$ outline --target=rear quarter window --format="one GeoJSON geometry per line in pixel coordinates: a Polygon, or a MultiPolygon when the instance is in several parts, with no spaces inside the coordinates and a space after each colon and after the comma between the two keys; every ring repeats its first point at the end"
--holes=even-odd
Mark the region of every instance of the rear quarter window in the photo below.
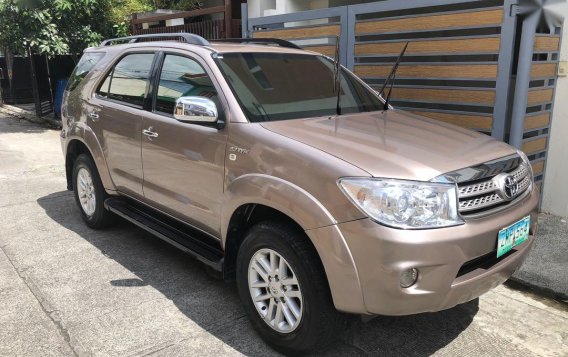
{"type": "Polygon", "coordinates": [[[104,57],[105,53],[99,52],[90,52],[84,54],[81,58],[71,75],[66,89],[68,91],[72,91],[77,88],[77,87],[87,75],[103,57],[104,57]]]}

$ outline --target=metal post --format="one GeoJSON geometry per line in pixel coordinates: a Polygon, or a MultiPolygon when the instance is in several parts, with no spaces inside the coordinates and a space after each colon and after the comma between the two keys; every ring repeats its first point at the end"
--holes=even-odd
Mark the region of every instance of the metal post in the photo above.
{"type": "Polygon", "coordinates": [[[348,67],[348,56],[349,30],[349,20],[348,7],[346,6],[341,7],[340,24],[340,44],[339,42],[340,49],[340,56],[339,60],[342,65],[348,67]]]}
{"type": "Polygon", "coordinates": [[[541,15],[540,11],[536,11],[525,19],[523,23],[516,80],[514,99],[511,120],[511,126],[509,143],[517,148],[521,148],[522,144],[524,129],[524,122],[526,115],[526,111],[528,99],[529,84],[531,79],[531,69],[534,43],[537,26],[541,15]]]}
{"type": "Polygon", "coordinates": [[[138,17],[138,15],[139,14],[136,13],[132,14],[130,26],[131,35],[136,35],[137,33],[137,26],[135,22],[135,21],[138,17]]]}
{"type": "Polygon", "coordinates": [[[354,11],[352,6],[347,6],[347,14],[345,17],[347,20],[345,25],[347,29],[347,40],[345,52],[346,52],[346,60],[345,65],[349,70],[353,71],[355,62],[355,42],[356,32],[355,28],[356,22],[356,14],[354,11]]]}
{"type": "Polygon", "coordinates": [[[225,10],[224,9],[225,30],[225,38],[232,38],[232,9],[231,0],[224,0],[224,4],[225,10]]]}
{"type": "Polygon", "coordinates": [[[16,104],[15,95],[15,91],[13,77],[13,69],[14,55],[11,49],[6,47],[5,51],[5,55],[7,68],[7,74],[9,82],[9,91],[10,99],[12,102],[12,104],[16,104]]]}
{"type": "Polygon", "coordinates": [[[52,109],[56,108],[54,107],[54,103],[55,105],[53,90],[50,67],[49,66],[49,57],[46,55],[45,54],[46,65],[48,82],[50,95],[52,109]]]}
{"type": "Polygon", "coordinates": [[[491,133],[493,137],[501,141],[505,140],[505,133],[507,122],[509,107],[509,98],[514,54],[514,50],[516,31],[516,23],[517,15],[509,10],[518,0],[506,0],[504,6],[505,11],[504,18],[501,28],[501,35],[499,56],[498,69],[498,75],[496,83],[496,93],[492,124],[492,129],[491,133]]]}
{"type": "Polygon", "coordinates": [[[246,3],[242,3],[241,5],[242,31],[242,35],[241,33],[242,38],[247,38],[249,37],[248,24],[248,4],[246,3]]]}
{"type": "Polygon", "coordinates": [[[28,48],[28,54],[30,61],[30,68],[31,80],[32,90],[35,106],[36,115],[40,118],[42,113],[41,110],[41,105],[38,85],[37,80],[36,72],[35,69],[35,65],[31,48],[28,48]]]}

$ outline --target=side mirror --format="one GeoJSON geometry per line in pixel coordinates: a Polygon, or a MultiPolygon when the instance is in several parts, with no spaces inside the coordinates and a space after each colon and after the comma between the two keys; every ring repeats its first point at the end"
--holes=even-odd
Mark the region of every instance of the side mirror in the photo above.
{"type": "Polygon", "coordinates": [[[218,119],[218,111],[214,102],[210,98],[195,96],[187,96],[185,97],[181,97],[177,99],[173,114],[175,119],[182,122],[193,123],[215,123],[218,119]]]}

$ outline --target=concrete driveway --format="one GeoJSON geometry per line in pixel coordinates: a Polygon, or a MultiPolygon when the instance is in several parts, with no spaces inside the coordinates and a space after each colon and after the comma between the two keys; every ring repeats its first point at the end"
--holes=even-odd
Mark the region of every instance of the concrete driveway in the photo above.
{"type": "MultiPolygon", "coordinates": [[[[58,131],[0,115],[0,356],[93,355],[109,356],[140,355],[269,355],[276,354],[253,331],[239,303],[235,286],[209,277],[202,265],[130,224],[121,221],[115,228],[102,231],[91,230],[82,223],[71,193],[67,193],[58,131]]],[[[355,320],[326,355],[386,355],[497,356],[568,355],[568,310],[565,305],[500,286],[479,299],[444,312],[395,318],[379,317],[366,324],[355,320]]]]}

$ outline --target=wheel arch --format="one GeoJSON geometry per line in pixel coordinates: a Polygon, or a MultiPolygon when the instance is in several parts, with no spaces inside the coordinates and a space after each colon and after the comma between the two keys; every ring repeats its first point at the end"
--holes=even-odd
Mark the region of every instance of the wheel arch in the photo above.
{"type": "Polygon", "coordinates": [[[272,176],[251,174],[240,177],[230,184],[225,193],[227,200],[223,206],[222,243],[225,252],[224,269],[224,277],[228,280],[234,279],[236,259],[240,245],[244,239],[249,228],[259,222],[270,219],[288,222],[298,228],[311,243],[324,268],[335,307],[342,311],[361,313],[366,312],[362,298],[362,292],[357,271],[353,258],[345,240],[340,231],[334,218],[316,198],[294,184],[272,176]]]}
{"type": "Polygon", "coordinates": [[[83,136],[71,136],[67,138],[67,143],[65,153],[65,163],[67,186],[68,191],[73,189],[72,174],[73,166],[76,159],[80,154],[87,154],[92,158],[94,162],[102,182],[104,188],[108,191],[115,191],[116,189],[110,175],[106,161],[101,147],[94,133],[87,127],[83,132],[83,136]]]}

